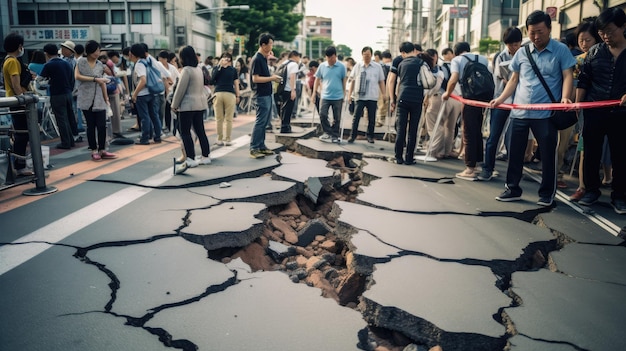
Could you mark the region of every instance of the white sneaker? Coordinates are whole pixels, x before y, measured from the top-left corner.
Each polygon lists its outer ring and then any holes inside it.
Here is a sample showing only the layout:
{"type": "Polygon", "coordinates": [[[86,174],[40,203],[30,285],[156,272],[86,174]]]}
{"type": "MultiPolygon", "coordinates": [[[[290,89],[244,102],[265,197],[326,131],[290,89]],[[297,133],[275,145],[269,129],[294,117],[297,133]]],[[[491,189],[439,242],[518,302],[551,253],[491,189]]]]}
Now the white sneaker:
{"type": "Polygon", "coordinates": [[[205,157],[203,156],[198,159],[200,160],[196,160],[197,163],[198,161],[200,165],[207,165],[211,164],[211,160],[210,156],[205,157]]]}
{"type": "Polygon", "coordinates": [[[232,144],[233,143],[229,140],[227,141],[225,141],[224,144],[226,146],[231,146],[232,144]]]}
{"type": "Polygon", "coordinates": [[[214,144],[218,146],[223,146],[224,144],[224,142],[220,141],[218,141],[214,144]]]}
{"type": "Polygon", "coordinates": [[[199,162],[191,158],[187,157],[185,162],[189,168],[193,168],[198,166],[199,164],[199,162]]]}
{"type": "Polygon", "coordinates": [[[319,137],[319,140],[322,141],[327,142],[331,142],[332,140],[331,136],[329,134],[325,133],[319,137]]]}

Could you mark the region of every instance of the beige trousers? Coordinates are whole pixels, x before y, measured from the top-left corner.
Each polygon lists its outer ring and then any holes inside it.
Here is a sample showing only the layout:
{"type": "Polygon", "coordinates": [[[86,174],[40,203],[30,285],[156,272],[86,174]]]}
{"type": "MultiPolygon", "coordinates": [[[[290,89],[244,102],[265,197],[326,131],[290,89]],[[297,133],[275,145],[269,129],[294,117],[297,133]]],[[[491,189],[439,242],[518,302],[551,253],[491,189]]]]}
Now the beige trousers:
{"type": "Polygon", "coordinates": [[[218,141],[231,141],[231,135],[233,118],[236,104],[236,98],[235,94],[228,92],[215,92],[214,109],[217,125],[218,141]],[[224,134],[224,121],[226,125],[225,132],[224,134]]]}

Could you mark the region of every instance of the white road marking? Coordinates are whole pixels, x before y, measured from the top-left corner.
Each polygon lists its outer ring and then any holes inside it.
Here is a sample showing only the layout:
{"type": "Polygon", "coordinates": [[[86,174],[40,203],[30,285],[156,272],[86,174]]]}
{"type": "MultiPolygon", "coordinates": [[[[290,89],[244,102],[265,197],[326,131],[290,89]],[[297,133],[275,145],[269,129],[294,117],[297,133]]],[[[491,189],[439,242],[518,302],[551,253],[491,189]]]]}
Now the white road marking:
{"type": "MultiPolygon", "coordinates": [[[[149,193],[155,189],[149,188],[159,186],[173,177],[172,170],[169,168],[138,183],[147,187],[130,186],[106,197],[84,208],[72,213],[30,233],[12,242],[12,244],[27,243],[23,245],[5,245],[0,248],[0,276],[40,254],[51,247],[50,243],[56,243],[99,220],[113,212],[149,193]]],[[[251,136],[245,135],[234,140],[233,145],[221,148],[211,153],[212,158],[219,158],[233,151],[249,142],[251,136]]]]}

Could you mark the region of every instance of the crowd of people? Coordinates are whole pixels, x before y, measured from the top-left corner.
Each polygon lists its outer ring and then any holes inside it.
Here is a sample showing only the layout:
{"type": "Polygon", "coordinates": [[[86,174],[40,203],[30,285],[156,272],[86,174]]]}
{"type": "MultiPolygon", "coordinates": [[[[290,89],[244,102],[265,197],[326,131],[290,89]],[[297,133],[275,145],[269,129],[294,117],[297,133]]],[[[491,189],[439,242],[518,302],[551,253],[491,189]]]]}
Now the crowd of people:
{"type": "MultiPolygon", "coordinates": [[[[368,143],[375,143],[375,128],[386,125],[395,132],[395,162],[404,165],[414,165],[416,148],[420,139],[419,122],[423,117],[429,153],[435,159],[462,158],[466,167],[455,176],[463,180],[489,181],[498,176],[495,166],[497,158],[508,160],[504,192],[495,198],[499,201],[520,201],[523,191],[520,185],[524,165],[540,162],[542,175],[537,204],[552,207],[557,189],[568,187],[563,178],[564,156],[572,140],[577,141],[580,153],[579,186],[569,199],[589,206],[599,200],[601,186],[611,187],[611,204],[617,213],[626,214],[626,150],[619,138],[626,124],[626,18],[621,8],[612,8],[579,24],[570,43],[551,38],[551,17],[544,12],[536,10],[526,18],[527,45],[519,28],[507,28],[502,37],[504,49],[491,58],[472,53],[469,43],[462,42],[438,52],[410,42],[403,42],[395,59],[389,50],[382,52],[363,47],[360,60],[341,57],[334,46],[326,48],[323,58],[312,60],[296,51],[286,51],[276,57],[273,50],[274,37],[266,32],[259,37],[257,52],[248,60],[225,53],[218,58],[208,57],[203,61],[190,45],[176,52],[160,51],[157,59],[150,55],[145,44],[135,44],[119,53],[115,51],[103,52],[97,42],[89,40],[84,47],[67,41],[59,45],[47,44],[42,51],[33,53],[29,69],[23,68],[19,57],[24,53],[22,36],[11,33],[5,39],[5,50],[8,54],[2,67],[7,97],[26,93],[24,70],[35,72],[39,89],[46,89],[59,129],[61,149],[73,148],[84,118],[91,156],[94,162],[117,157],[106,148],[106,117],[111,116],[113,137],[123,137],[119,121],[128,100],[137,119],[134,130],[142,132],[135,144],[161,143],[162,133],[179,131],[183,146],[177,174],[210,161],[210,146],[203,123],[212,109],[217,123],[217,145],[230,145],[233,118],[254,106],[256,117],[249,146],[251,158],[257,159],[273,154],[264,141],[272,117],[280,120],[280,133],[292,133],[291,120],[311,105],[319,114],[323,142],[342,143],[341,122],[344,106],[354,116],[347,143],[356,142],[360,119],[366,117],[367,125],[365,136],[368,143]],[[552,111],[501,107],[545,103],[603,102],[616,100],[620,102],[577,111],[579,124],[559,131],[552,121],[552,111]],[[489,116],[489,134],[485,142],[483,134],[485,115],[489,116]],[[196,157],[192,128],[200,143],[201,155],[196,157]],[[487,75],[490,80],[477,85],[487,75]],[[158,85],[152,75],[157,74],[158,85]]],[[[28,141],[23,114],[14,113],[14,152],[23,156],[28,141]]],[[[14,165],[19,175],[27,172],[19,157],[14,165]]]]}

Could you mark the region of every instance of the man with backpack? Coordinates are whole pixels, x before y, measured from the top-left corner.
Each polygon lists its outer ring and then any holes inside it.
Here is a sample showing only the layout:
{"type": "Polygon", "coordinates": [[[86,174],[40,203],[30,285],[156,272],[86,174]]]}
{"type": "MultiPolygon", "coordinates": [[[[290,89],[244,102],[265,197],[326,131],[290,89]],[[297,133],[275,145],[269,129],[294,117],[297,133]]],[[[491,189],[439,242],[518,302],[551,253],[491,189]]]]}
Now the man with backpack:
{"type": "MultiPolygon", "coordinates": [[[[470,100],[487,101],[492,99],[494,91],[493,77],[488,68],[488,59],[483,56],[470,53],[470,45],[466,42],[460,42],[455,45],[454,52],[456,56],[451,63],[451,76],[448,82],[446,91],[442,96],[443,101],[447,101],[458,83],[460,83],[463,97],[470,100]]],[[[465,155],[464,159],[466,167],[464,171],[456,174],[456,178],[473,181],[477,179],[476,164],[482,161],[483,157],[482,125],[483,119],[483,108],[465,105],[462,112],[463,130],[463,143],[465,155]]]]}
{"type": "MultiPolygon", "coordinates": [[[[576,63],[567,46],[551,38],[551,19],[549,15],[538,10],[533,12],[527,17],[526,22],[530,43],[516,52],[510,65],[511,77],[501,95],[489,103],[493,109],[515,93],[514,104],[551,103],[550,93],[561,103],[571,103],[570,97],[573,91],[573,68],[576,63]],[[534,71],[533,61],[551,93],[542,86],[541,79],[534,71]]],[[[524,154],[526,148],[529,130],[532,130],[541,150],[542,178],[538,193],[539,197],[537,205],[549,207],[553,205],[556,188],[556,163],[555,156],[558,143],[558,131],[550,120],[551,110],[512,110],[510,114],[510,132],[509,159],[506,180],[506,189],[495,199],[499,201],[517,201],[521,199],[522,190],[519,184],[522,178],[524,154]]]]}
{"type": "MultiPolygon", "coordinates": [[[[490,119],[490,133],[485,145],[485,160],[482,166],[482,170],[478,176],[478,180],[484,181],[488,181],[492,179],[495,165],[496,155],[499,148],[501,135],[507,123],[510,114],[510,110],[498,109],[492,109],[490,119]]],[[[507,64],[513,57],[519,48],[521,47],[522,35],[521,31],[516,27],[508,27],[503,34],[503,40],[506,47],[494,59],[494,72],[496,88],[494,98],[497,98],[502,92],[506,84],[510,77],[510,71],[507,64]]],[[[505,134],[505,145],[508,145],[509,136],[505,134]]],[[[513,101],[511,97],[504,102],[509,103],[513,101]]]]}
{"type": "Polygon", "coordinates": [[[278,84],[276,93],[278,94],[281,100],[280,109],[281,126],[280,133],[291,133],[291,125],[290,123],[297,95],[296,86],[297,74],[299,70],[300,53],[294,50],[294,51],[289,52],[287,61],[281,64],[275,73],[281,76],[281,82],[278,84]]]}

